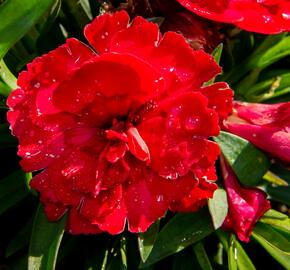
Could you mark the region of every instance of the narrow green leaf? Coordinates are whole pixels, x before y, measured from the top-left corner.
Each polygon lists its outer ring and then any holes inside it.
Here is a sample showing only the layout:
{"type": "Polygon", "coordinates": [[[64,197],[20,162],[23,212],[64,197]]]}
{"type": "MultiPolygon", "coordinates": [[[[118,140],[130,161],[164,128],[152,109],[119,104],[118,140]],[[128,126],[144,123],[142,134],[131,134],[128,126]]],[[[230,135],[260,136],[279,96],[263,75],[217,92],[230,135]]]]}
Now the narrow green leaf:
{"type": "Polygon", "coordinates": [[[220,62],[221,57],[223,49],[223,45],[221,42],[213,51],[211,54],[214,58],[217,64],[221,63],[220,62]]]}
{"type": "Polygon", "coordinates": [[[286,255],[290,255],[290,243],[289,239],[287,239],[277,231],[270,225],[258,222],[254,230],[255,235],[258,236],[263,239],[264,242],[268,244],[272,247],[285,254],[286,255]]]}
{"type": "Polygon", "coordinates": [[[45,12],[47,10],[51,7],[55,0],[44,0],[40,1],[36,0],[11,0],[3,2],[0,7],[0,16],[1,20],[0,29],[0,60],[7,52],[18,40],[24,36],[26,32],[30,29],[45,12]]]}
{"type": "Polygon", "coordinates": [[[284,71],[279,74],[275,75],[272,77],[268,79],[262,81],[252,86],[243,92],[243,93],[248,101],[256,102],[260,102],[285,95],[290,93],[290,75],[288,71],[286,72],[284,71]]]}
{"type": "MultiPolygon", "coordinates": [[[[268,252],[271,256],[287,269],[290,269],[290,255],[286,253],[282,252],[266,240],[265,239],[263,236],[256,232],[256,228],[252,234],[252,237],[268,252]]],[[[289,246],[289,243],[288,244],[289,246]]]]}
{"type": "Polygon", "coordinates": [[[81,0],[79,1],[83,9],[87,15],[90,20],[94,19],[93,18],[92,12],[90,6],[89,0],[81,0]]]}
{"type": "Polygon", "coordinates": [[[270,162],[266,155],[251,144],[251,143],[244,139],[235,135],[225,132],[221,132],[219,136],[213,138],[219,145],[223,154],[235,172],[237,176],[241,183],[245,185],[251,186],[255,186],[259,184],[263,176],[268,170],[270,166],[270,162]]]}
{"type": "MultiPolygon", "coordinates": [[[[191,249],[186,249],[178,253],[173,256],[173,262],[172,269],[170,270],[183,270],[196,269],[199,263],[198,262],[196,256],[195,257],[191,249]]],[[[146,270],[151,270],[156,269],[153,264],[152,268],[146,268],[146,270]]]]}
{"type": "Polygon", "coordinates": [[[140,255],[143,262],[145,262],[149,255],[152,249],[156,239],[157,235],[159,231],[159,224],[160,224],[159,220],[150,226],[150,228],[144,233],[140,233],[138,237],[138,243],[140,255]]]}
{"type": "Polygon", "coordinates": [[[31,220],[28,221],[20,231],[16,233],[16,234],[12,239],[7,245],[5,253],[5,257],[9,257],[29,244],[30,236],[32,228],[32,224],[31,220]]]}
{"type": "MultiPolygon", "coordinates": [[[[218,65],[220,62],[220,61],[223,49],[223,45],[221,42],[213,51],[211,54],[218,65]]],[[[204,84],[206,86],[213,84],[215,82],[216,78],[215,77],[213,78],[204,84]]]]}
{"type": "Polygon", "coordinates": [[[212,220],[214,228],[217,229],[222,225],[226,217],[228,212],[228,208],[227,195],[224,189],[217,189],[214,193],[214,194],[213,198],[208,200],[208,205],[212,220]]]}
{"type": "Polygon", "coordinates": [[[199,264],[203,270],[213,270],[213,269],[207,254],[205,250],[202,242],[201,241],[197,243],[193,246],[193,249],[196,256],[197,260],[199,264]]]}
{"type": "Polygon", "coordinates": [[[32,231],[29,253],[28,262],[28,270],[54,270],[56,262],[57,255],[60,244],[64,231],[64,227],[66,222],[66,218],[64,216],[59,222],[49,222],[45,214],[42,206],[40,205],[36,214],[32,231]]]}
{"type": "Polygon", "coordinates": [[[275,185],[288,187],[289,186],[288,182],[281,178],[277,175],[270,171],[268,171],[263,177],[263,179],[275,185]]]}
{"type": "Polygon", "coordinates": [[[278,229],[283,230],[290,233],[290,218],[286,215],[279,212],[273,209],[269,209],[259,221],[273,226],[278,229]]]}
{"type": "Polygon", "coordinates": [[[222,78],[229,83],[233,84],[237,82],[245,75],[250,71],[256,68],[264,69],[265,68],[286,56],[290,55],[290,36],[285,36],[285,34],[275,35],[268,36],[262,44],[247,58],[228,73],[222,78]]]}
{"type": "Polygon", "coordinates": [[[126,270],[127,268],[127,253],[126,242],[126,238],[124,237],[122,237],[120,241],[120,251],[122,263],[123,269],[126,270]]]}
{"type": "Polygon", "coordinates": [[[238,261],[238,255],[236,245],[236,239],[234,235],[232,234],[230,238],[230,240],[228,252],[228,262],[229,270],[238,270],[237,259],[238,261]]]}
{"type": "Polygon", "coordinates": [[[176,214],[163,228],[158,235],[152,250],[150,254],[145,263],[141,264],[141,268],[146,267],[170,255],[178,252],[182,250],[186,247],[204,238],[214,231],[214,228],[212,227],[210,217],[207,209],[204,208],[194,213],[176,214]]]}
{"type": "Polygon", "coordinates": [[[7,97],[11,91],[12,90],[7,84],[0,80],[0,95],[1,95],[5,97],[7,97]]]}
{"type": "MultiPolygon", "coordinates": [[[[12,89],[16,89],[17,85],[15,76],[11,73],[9,69],[5,63],[3,59],[0,62],[0,76],[3,81],[12,89]]],[[[1,12],[1,8],[0,6],[0,10],[1,12]]],[[[1,47],[1,43],[0,45],[1,47]]]]}
{"type": "Polygon", "coordinates": [[[26,177],[25,173],[21,170],[19,170],[9,175],[0,181],[0,214],[1,214],[10,208],[14,206],[23,199],[29,194],[29,191],[26,186],[26,177]]]}
{"type": "Polygon", "coordinates": [[[240,243],[236,240],[235,242],[237,253],[237,261],[238,269],[241,270],[256,270],[256,269],[252,262],[243,248],[240,243]]]}
{"type": "MultiPolygon", "coordinates": [[[[234,240],[232,252],[231,257],[231,260],[235,259],[235,255],[237,258],[236,263],[238,267],[239,270],[256,270],[256,269],[252,262],[237,239],[235,238],[234,240]]],[[[216,233],[223,246],[227,253],[229,253],[229,247],[232,239],[229,234],[221,230],[217,230],[216,233]]],[[[234,261],[230,262],[234,264],[234,261]]],[[[235,267],[235,266],[236,265],[232,266],[235,267]]]]}
{"type": "Polygon", "coordinates": [[[270,185],[267,185],[266,187],[266,191],[271,198],[273,200],[286,204],[286,205],[290,205],[290,199],[289,201],[290,195],[290,189],[289,187],[279,186],[278,187],[270,185]]]}

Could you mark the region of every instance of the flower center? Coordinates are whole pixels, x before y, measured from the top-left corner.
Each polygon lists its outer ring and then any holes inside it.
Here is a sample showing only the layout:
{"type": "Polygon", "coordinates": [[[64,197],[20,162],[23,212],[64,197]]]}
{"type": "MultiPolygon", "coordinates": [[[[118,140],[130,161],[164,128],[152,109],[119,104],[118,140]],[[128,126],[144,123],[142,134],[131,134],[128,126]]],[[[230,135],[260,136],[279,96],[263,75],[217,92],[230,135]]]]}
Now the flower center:
{"type": "Polygon", "coordinates": [[[114,119],[112,128],[105,131],[106,135],[106,138],[110,141],[106,155],[106,158],[109,162],[114,163],[125,156],[126,152],[129,151],[138,159],[147,163],[150,163],[150,155],[148,147],[146,143],[143,139],[139,133],[137,128],[132,126],[125,130],[125,122],[119,122],[114,119]]]}

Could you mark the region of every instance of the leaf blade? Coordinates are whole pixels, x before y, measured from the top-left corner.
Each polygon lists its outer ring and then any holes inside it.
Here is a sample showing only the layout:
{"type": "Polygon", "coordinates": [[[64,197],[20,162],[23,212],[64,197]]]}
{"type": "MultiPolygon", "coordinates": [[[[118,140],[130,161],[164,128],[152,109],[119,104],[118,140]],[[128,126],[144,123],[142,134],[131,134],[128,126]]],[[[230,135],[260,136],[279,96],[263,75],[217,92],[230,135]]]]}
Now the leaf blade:
{"type": "Polygon", "coordinates": [[[58,222],[53,223],[48,221],[42,206],[40,205],[36,214],[34,221],[31,238],[29,251],[28,266],[28,270],[51,270],[55,269],[57,254],[64,231],[65,221],[66,223],[66,218],[64,217],[58,222]]]}

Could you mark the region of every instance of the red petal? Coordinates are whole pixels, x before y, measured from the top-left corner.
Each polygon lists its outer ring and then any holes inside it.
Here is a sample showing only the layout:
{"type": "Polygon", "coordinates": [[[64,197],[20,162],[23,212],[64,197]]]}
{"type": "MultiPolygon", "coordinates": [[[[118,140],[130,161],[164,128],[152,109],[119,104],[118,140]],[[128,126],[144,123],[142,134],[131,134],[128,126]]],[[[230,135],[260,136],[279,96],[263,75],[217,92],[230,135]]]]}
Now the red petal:
{"type": "Polygon", "coordinates": [[[103,232],[97,227],[99,226],[95,225],[94,225],[80,215],[77,210],[73,208],[73,209],[70,210],[68,220],[66,226],[66,231],[67,231],[72,234],[95,234],[103,232]]]}
{"type": "Polygon", "coordinates": [[[193,188],[189,194],[178,201],[174,202],[170,204],[170,208],[172,211],[187,212],[191,212],[196,211],[200,208],[206,204],[208,199],[213,197],[213,192],[217,189],[217,185],[213,183],[205,181],[201,181],[200,183],[193,188]]]}
{"type": "Polygon", "coordinates": [[[212,85],[200,89],[201,93],[207,97],[208,99],[208,106],[216,111],[221,119],[225,119],[232,111],[233,103],[232,105],[233,99],[233,92],[229,87],[227,83],[221,82],[219,82],[212,85]]]}
{"type": "Polygon", "coordinates": [[[289,22],[289,5],[287,1],[272,2],[260,1],[250,1],[242,0],[238,1],[234,0],[226,0],[212,1],[208,0],[204,1],[184,0],[178,0],[178,2],[188,9],[196,14],[209,19],[217,21],[236,24],[239,27],[246,30],[251,31],[268,34],[273,34],[289,30],[290,25],[289,22]]]}
{"type": "Polygon", "coordinates": [[[143,161],[150,162],[150,155],[149,150],[146,144],[140,135],[137,129],[133,127],[132,127],[127,131],[128,139],[128,145],[130,150],[132,154],[140,160],[143,161]]]}
{"type": "Polygon", "coordinates": [[[126,29],[129,22],[129,15],[125,11],[121,11],[113,14],[106,13],[100,16],[97,16],[93,21],[93,22],[87,25],[84,30],[84,34],[87,39],[92,46],[97,50],[97,52],[101,54],[109,51],[112,37],[118,32],[123,29],[126,29]]]}
{"type": "MultiPolygon", "coordinates": [[[[156,72],[147,64],[135,58],[128,55],[107,54],[97,58],[93,62],[85,65],[77,71],[65,82],[58,87],[54,93],[53,100],[57,107],[69,112],[78,113],[87,105],[91,103],[95,100],[106,105],[120,99],[119,103],[115,103],[116,107],[112,109],[117,112],[125,110],[118,108],[124,106],[123,99],[131,100],[131,104],[142,102],[144,98],[148,98],[154,96],[162,89],[163,85],[158,80],[160,75],[156,72]],[[114,76],[112,76],[112,70],[114,70],[114,76]],[[70,95],[66,95],[69,90],[70,95]]],[[[108,109],[106,107],[106,112],[102,113],[107,113],[108,109]]]]}
{"type": "Polygon", "coordinates": [[[95,53],[88,47],[86,45],[75,39],[72,38],[67,40],[65,44],[52,51],[47,54],[37,58],[31,63],[27,65],[27,71],[23,71],[19,76],[18,81],[18,85],[25,91],[33,90],[36,93],[41,92],[42,88],[50,86],[62,81],[66,78],[69,73],[83,65],[87,61],[92,58],[95,57],[95,53]]]}
{"type": "Polygon", "coordinates": [[[224,159],[221,159],[221,165],[224,178],[224,185],[227,192],[229,211],[226,219],[222,227],[225,229],[233,230],[238,236],[241,241],[248,242],[251,234],[253,230],[256,223],[270,207],[270,204],[268,200],[266,200],[266,194],[262,191],[256,188],[246,188],[241,186],[238,181],[229,165],[225,163],[224,159]]]}
{"type": "Polygon", "coordinates": [[[235,102],[235,113],[227,119],[224,123],[226,129],[231,132],[248,140],[260,148],[287,162],[290,162],[290,121],[289,117],[290,107],[290,103],[270,104],[255,104],[235,102]]]}
{"type": "Polygon", "coordinates": [[[132,177],[132,181],[130,185],[128,185],[124,192],[124,197],[127,210],[128,227],[130,232],[145,232],[151,224],[164,215],[168,207],[168,202],[160,197],[160,194],[156,193],[144,179],[143,181],[145,175],[138,175],[143,178],[136,181],[134,176],[132,177]]]}
{"type": "Polygon", "coordinates": [[[216,135],[219,131],[217,115],[210,109],[206,107],[207,103],[205,98],[199,93],[184,93],[184,94],[165,100],[157,105],[155,109],[143,115],[144,120],[141,124],[137,126],[139,132],[149,149],[151,157],[151,167],[158,172],[161,176],[172,179],[185,175],[195,163],[197,163],[204,156],[207,143],[207,137],[211,135],[216,135]]]}
{"type": "Polygon", "coordinates": [[[44,210],[46,214],[49,221],[56,221],[63,217],[63,216],[67,210],[67,207],[64,206],[60,204],[51,203],[47,201],[48,202],[44,202],[44,210]]]}
{"type": "Polygon", "coordinates": [[[98,224],[99,218],[102,218],[109,215],[113,212],[115,208],[119,207],[122,197],[122,186],[120,185],[115,187],[108,190],[101,191],[95,198],[85,197],[80,210],[81,214],[93,223],[98,224]]]}
{"type": "Polygon", "coordinates": [[[123,232],[125,228],[126,220],[126,216],[127,212],[123,201],[120,202],[120,203],[110,214],[103,217],[99,218],[97,224],[101,230],[109,232],[111,234],[118,234],[123,232]]]}

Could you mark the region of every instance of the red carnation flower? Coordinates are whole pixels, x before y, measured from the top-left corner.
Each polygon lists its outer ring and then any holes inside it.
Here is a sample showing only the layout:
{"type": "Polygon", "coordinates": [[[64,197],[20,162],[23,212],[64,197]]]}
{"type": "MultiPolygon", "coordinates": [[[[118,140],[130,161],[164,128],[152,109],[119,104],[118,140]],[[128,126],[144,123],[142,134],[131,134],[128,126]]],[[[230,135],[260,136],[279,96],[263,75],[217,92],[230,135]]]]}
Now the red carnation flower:
{"type": "Polygon", "coordinates": [[[222,228],[226,230],[230,230],[235,232],[241,241],[248,242],[251,234],[257,221],[263,216],[266,211],[270,209],[270,203],[266,198],[266,194],[262,191],[256,188],[250,188],[242,187],[239,183],[237,179],[232,170],[226,162],[223,157],[220,158],[221,166],[224,179],[224,186],[226,190],[229,208],[227,216],[223,224],[222,228]]]}
{"type": "Polygon", "coordinates": [[[246,139],[258,147],[270,153],[281,160],[286,162],[290,162],[290,102],[286,103],[270,104],[263,104],[240,102],[234,102],[234,112],[224,123],[225,127],[228,131],[246,139]]]}
{"type": "Polygon", "coordinates": [[[272,34],[279,33],[283,31],[290,31],[290,2],[287,0],[220,0],[216,1],[206,0],[178,0],[179,3],[189,10],[200,16],[216,21],[227,23],[232,23],[241,28],[250,31],[267,34],[272,34]]]}
{"type": "Polygon", "coordinates": [[[106,14],[98,17],[85,28],[85,35],[97,53],[76,39],[68,39],[66,44],[47,54],[34,60],[18,78],[18,89],[12,92],[8,100],[9,109],[8,118],[13,132],[19,139],[19,154],[22,158],[21,164],[25,171],[41,171],[31,180],[31,186],[40,192],[41,199],[50,220],[57,220],[67,211],[69,216],[67,230],[73,233],[94,233],[105,231],[114,234],[122,232],[127,221],[130,232],[143,232],[158,218],[162,216],[174,204],[179,204],[179,208],[183,208],[183,199],[192,193],[192,200],[200,205],[207,198],[211,197],[216,186],[213,182],[216,178],[214,170],[214,163],[219,153],[218,146],[207,138],[219,134],[219,119],[225,118],[231,110],[232,102],[232,92],[225,83],[217,83],[206,88],[202,85],[220,72],[220,67],[214,62],[213,58],[202,51],[193,51],[181,35],[169,31],[162,38],[157,25],[148,22],[140,17],[135,18],[130,25],[128,13],[122,11],[112,15],[106,14]]]}

